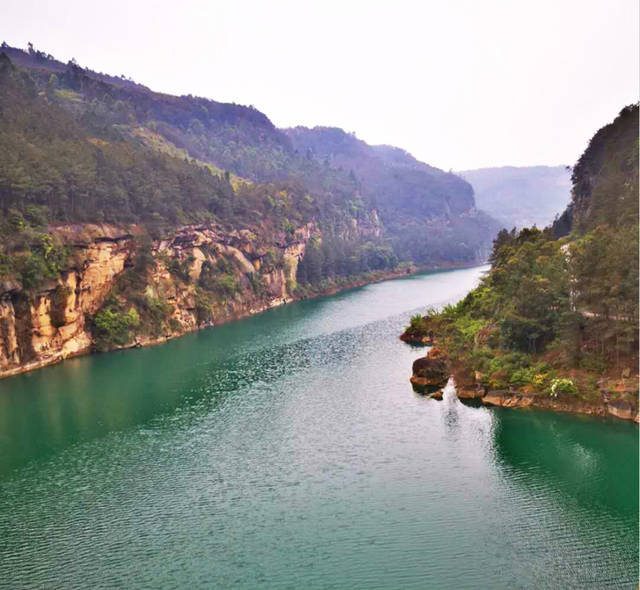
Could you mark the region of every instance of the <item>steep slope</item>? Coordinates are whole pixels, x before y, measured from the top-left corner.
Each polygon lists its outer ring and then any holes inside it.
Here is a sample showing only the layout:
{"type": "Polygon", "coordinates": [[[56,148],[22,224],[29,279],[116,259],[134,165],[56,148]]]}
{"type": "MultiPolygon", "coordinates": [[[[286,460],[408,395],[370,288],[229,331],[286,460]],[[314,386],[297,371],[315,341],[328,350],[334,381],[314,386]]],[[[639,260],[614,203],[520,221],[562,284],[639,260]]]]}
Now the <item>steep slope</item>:
{"type": "Polygon", "coordinates": [[[389,146],[371,146],[338,128],[320,127],[313,128],[298,127],[285,130],[295,149],[305,154],[307,158],[315,159],[330,168],[352,172],[359,179],[362,192],[368,194],[380,209],[386,211],[396,210],[400,212],[432,217],[452,216],[466,212],[475,206],[472,188],[468,183],[453,174],[447,173],[418,161],[403,150],[389,146]]]}
{"type": "Polygon", "coordinates": [[[557,235],[564,235],[572,230],[583,232],[588,231],[603,223],[614,228],[638,223],[638,165],[639,149],[638,140],[639,110],[637,104],[624,107],[613,122],[605,126],[596,133],[573,169],[572,180],[573,186],[571,202],[554,227],[557,235]]]}
{"type": "Polygon", "coordinates": [[[77,114],[81,114],[85,126],[103,134],[112,125],[131,127],[151,124],[152,129],[180,148],[187,149],[191,157],[215,161],[220,168],[227,169],[252,180],[272,180],[276,177],[269,173],[276,162],[291,151],[285,138],[264,114],[252,107],[219,102],[192,96],[175,96],[154,92],[148,88],[123,77],[111,76],[78,66],[74,61],[64,65],[46,53],[30,48],[28,52],[2,44],[2,50],[15,65],[28,70],[50,96],[77,114]]]}
{"type": "MultiPolygon", "coordinates": [[[[6,46],[4,50],[18,63],[29,69],[41,91],[80,121],[87,133],[108,141],[115,139],[142,143],[151,148],[182,158],[195,159],[208,165],[221,174],[223,170],[255,182],[297,182],[313,197],[320,221],[331,226],[332,233],[343,234],[347,229],[344,218],[361,217],[365,224],[369,223],[378,207],[383,208],[381,237],[389,239],[398,258],[423,264],[470,263],[484,259],[497,225],[474,210],[473,192],[468,185],[455,176],[418,162],[401,150],[393,148],[372,148],[360,141],[359,145],[367,155],[355,168],[327,162],[322,151],[310,152],[301,137],[293,145],[291,132],[276,129],[266,116],[255,109],[191,96],[176,97],[154,92],[130,80],[94,72],[72,63],[65,65],[31,47],[28,52],[6,46]],[[377,158],[368,157],[376,151],[377,158]]],[[[348,136],[339,129],[337,135],[348,136]]]]}
{"type": "Polygon", "coordinates": [[[520,228],[533,226],[546,227],[565,209],[570,198],[571,188],[571,171],[569,167],[561,166],[542,166],[520,167],[502,167],[460,171],[456,172],[473,186],[477,207],[485,211],[498,220],[507,228],[515,227],[520,228]]]}

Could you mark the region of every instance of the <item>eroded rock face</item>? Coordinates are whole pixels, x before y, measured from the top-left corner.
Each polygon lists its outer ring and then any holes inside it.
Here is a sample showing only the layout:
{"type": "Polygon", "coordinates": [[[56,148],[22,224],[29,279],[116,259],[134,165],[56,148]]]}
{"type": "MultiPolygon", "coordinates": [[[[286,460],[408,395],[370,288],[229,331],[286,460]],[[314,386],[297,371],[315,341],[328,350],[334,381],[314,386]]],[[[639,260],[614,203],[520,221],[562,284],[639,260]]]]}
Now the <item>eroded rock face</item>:
{"type": "Polygon", "coordinates": [[[482,398],[482,403],[486,405],[506,407],[528,407],[534,404],[535,396],[515,394],[507,391],[489,391],[482,398]]]}
{"type": "Polygon", "coordinates": [[[432,346],[436,343],[433,334],[434,333],[424,334],[407,329],[400,337],[401,340],[410,344],[418,345],[423,346],[432,346]]]}
{"type": "MultiPolygon", "coordinates": [[[[225,231],[215,226],[187,226],[179,229],[169,238],[153,242],[152,249],[156,262],[149,277],[145,294],[167,302],[171,309],[171,326],[159,337],[138,335],[130,345],[142,345],[170,338],[201,327],[258,312],[290,301],[299,261],[304,255],[307,242],[318,233],[317,225],[310,223],[297,229],[292,238],[265,232],[260,236],[249,230],[225,231]],[[196,289],[205,261],[214,264],[221,258],[231,261],[236,278],[244,285],[235,295],[217,303],[213,311],[213,320],[199,321],[196,309],[196,289]],[[172,260],[189,263],[187,284],[176,280],[167,267],[172,260]],[[258,294],[247,286],[253,274],[264,288],[258,294]],[[277,265],[267,263],[269,250],[279,253],[282,263],[277,265]]],[[[9,281],[0,286],[0,378],[33,369],[90,351],[92,347],[92,336],[87,318],[99,310],[119,277],[132,262],[137,247],[135,238],[144,233],[140,227],[83,224],[50,228],[50,232],[58,234],[72,249],[70,266],[59,277],[36,293],[23,293],[17,283],[9,281]]]]}
{"type": "Polygon", "coordinates": [[[477,399],[485,397],[485,390],[481,387],[473,387],[466,386],[462,387],[458,387],[456,388],[458,399],[477,399]]]}
{"type": "MultiPolygon", "coordinates": [[[[566,395],[555,397],[539,393],[524,392],[513,388],[502,390],[488,390],[479,382],[483,376],[477,372],[471,379],[459,370],[457,376],[451,375],[456,381],[455,385],[458,398],[469,403],[478,403],[474,400],[479,400],[483,405],[508,408],[532,408],[599,416],[611,416],[640,423],[637,392],[627,391],[614,393],[603,390],[601,399],[585,401],[576,396],[566,395]]],[[[427,355],[414,361],[411,381],[415,391],[421,394],[430,393],[432,399],[442,399],[442,390],[448,379],[451,368],[447,366],[445,353],[437,347],[433,347],[427,355]]]]}
{"type": "Polygon", "coordinates": [[[602,402],[587,402],[570,396],[553,398],[547,395],[540,394],[536,395],[524,394],[514,391],[489,391],[480,399],[484,405],[517,408],[525,408],[529,407],[563,412],[585,414],[599,416],[613,416],[617,418],[638,422],[638,405],[629,399],[605,402],[603,398],[602,402]]]}
{"type": "Polygon", "coordinates": [[[96,241],[75,245],[73,255],[76,265],[62,274],[58,281],[48,285],[47,289],[35,294],[26,294],[16,290],[0,292],[0,376],[5,376],[53,363],[64,358],[87,352],[91,345],[91,338],[86,321],[86,315],[94,313],[102,304],[130,255],[132,247],[132,237],[107,238],[99,232],[96,241]]]}

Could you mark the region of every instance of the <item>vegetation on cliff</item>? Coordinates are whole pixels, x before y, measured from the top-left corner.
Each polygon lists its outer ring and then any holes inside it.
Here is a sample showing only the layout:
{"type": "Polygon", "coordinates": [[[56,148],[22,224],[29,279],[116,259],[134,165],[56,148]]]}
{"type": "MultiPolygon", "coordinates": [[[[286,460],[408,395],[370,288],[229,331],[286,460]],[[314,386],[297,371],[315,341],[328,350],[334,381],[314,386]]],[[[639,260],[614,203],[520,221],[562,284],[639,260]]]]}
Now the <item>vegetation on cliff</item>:
{"type": "MultiPolygon", "coordinates": [[[[50,227],[70,223],[136,224],[152,238],[168,237],[175,228],[188,224],[211,224],[229,228],[249,228],[268,245],[275,241],[284,245],[292,240],[296,229],[315,219],[325,231],[318,230],[317,264],[309,263],[310,273],[303,272],[297,282],[314,284],[323,280],[355,275],[377,269],[389,269],[397,265],[397,258],[390,250],[371,211],[355,210],[342,194],[311,194],[301,181],[285,178],[262,184],[243,180],[208,163],[191,157],[158,134],[140,134],[135,118],[117,98],[124,89],[94,79],[75,64],[69,64],[59,78],[54,73],[47,78],[40,69],[25,71],[15,67],[4,52],[0,57],[0,278],[7,288],[36,292],[78,262],[67,256],[70,247],[50,227]]],[[[221,272],[214,290],[212,278],[202,289],[218,291],[230,279],[221,272]]],[[[171,269],[175,270],[186,261],[173,261],[171,269]]],[[[186,99],[177,106],[193,105],[186,99]]],[[[55,62],[41,58],[46,66],[55,62]]]]}
{"type": "Polygon", "coordinates": [[[567,209],[554,225],[554,229],[557,235],[564,235],[572,230],[584,233],[602,225],[618,228],[638,223],[638,159],[639,155],[638,134],[639,117],[637,104],[624,107],[613,122],[600,129],[591,139],[588,147],[573,168],[572,179],[573,187],[572,200],[567,209]]]}
{"type": "Polygon", "coordinates": [[[500,232],[495,240],[491,259],[492,267],[476,288],[457,304],[428,314],[419,322],[423,329],[433,331],[446,350],[457,378],[464,385],[474,384],[496,390],[515,388],[524,393],[575,396],[587,401],[599,401],[603,391],[615,396],[638,390],[638,106],[624,108],[614,123],[598,131],[573,172],[573,195],[567,218],[573,220],[569,233],[558,240],[552,227],[542,231],[534,228],[500,232]],[[633,194],[634,205],[627,204],[633,194]]]}

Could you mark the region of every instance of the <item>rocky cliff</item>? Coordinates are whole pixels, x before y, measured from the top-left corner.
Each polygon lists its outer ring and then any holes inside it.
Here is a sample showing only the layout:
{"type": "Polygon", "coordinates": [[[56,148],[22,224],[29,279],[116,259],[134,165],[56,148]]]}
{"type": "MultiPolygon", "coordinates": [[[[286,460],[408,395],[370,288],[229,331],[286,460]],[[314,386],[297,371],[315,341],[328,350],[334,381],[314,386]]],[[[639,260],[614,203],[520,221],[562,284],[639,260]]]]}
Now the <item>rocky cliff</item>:
{"type": "Polygon", "coordinates": [[[214,225],[181,227],[170,235],[144,244],[142,238],[147,235],[140,226],[70,225],[50,228],[50,232],[62,240],[71,251],[67,266],[56,279],[50,280],[35,292],[26,292],[13,280],[0,285],[0,378],[54,363],[62,359],[89,352],[96,347],[99,334],[95,322],[107,304],[134,311],[141,320],[120,341],[107,343],[106,348],[140,346],[165,340],[205,326],[216,324],[282,304],[292,299],[297,266],[311,237],[319,231],[311,222],[286,236],[259,226],[249,229],[228,231],[214,225]],[[144,253],[148,259],[142,267],[140,260],[144,253]],[[145,309],[157,312],[145,318],[145,309]]]}

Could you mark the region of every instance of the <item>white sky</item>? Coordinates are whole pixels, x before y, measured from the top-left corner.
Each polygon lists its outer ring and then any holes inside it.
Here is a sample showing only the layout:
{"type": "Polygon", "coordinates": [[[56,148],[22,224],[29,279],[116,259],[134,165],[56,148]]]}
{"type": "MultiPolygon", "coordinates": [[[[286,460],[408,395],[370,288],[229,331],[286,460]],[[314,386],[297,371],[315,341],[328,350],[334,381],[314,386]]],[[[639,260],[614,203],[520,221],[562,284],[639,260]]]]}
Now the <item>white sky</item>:
{"type": "Polygon", "coordinates": [[[372,144],[385,143],[402,147],[422,160],[447,170],[505,165],[574,164],[595,131],[612,119],[623,106],[638,100],[639,77],[638,0],[438,0],[378,2],[374,0],[220,1],[192,0],[172,1],[0,0],[0,37],[11,45],[25,47],[28,41],[65,62],[74,56],[81,65],[113,74],[125,74],[153,89],[174,94],[195,94],[221,101],[255,105],[278,126],[337,125],[372,144]]]}

